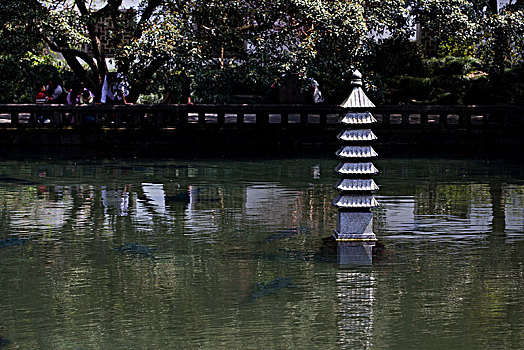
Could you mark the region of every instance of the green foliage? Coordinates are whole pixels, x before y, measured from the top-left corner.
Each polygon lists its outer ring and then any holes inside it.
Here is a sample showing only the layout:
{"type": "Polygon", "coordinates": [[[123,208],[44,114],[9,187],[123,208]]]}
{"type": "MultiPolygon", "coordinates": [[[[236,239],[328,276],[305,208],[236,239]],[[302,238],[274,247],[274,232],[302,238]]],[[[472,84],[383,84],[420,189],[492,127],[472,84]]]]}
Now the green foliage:
{"type": "MultiPolygon", "coordinates": [[[[359,41],[366,29],[361,6],[352,2],[340,1],[325,2],[306,0],[284,0],[274,1],[264,0],[252,2],[238,1],[218,1],[199,2],[194,15],[199,26],[196,36],[198,41],[202,43],[202,63],[193,68],[196,85],[196,93],[202,102],[227,102],[232,93],[257,94],[264,93],[274,80],[285,74],[298,74],[305,79],[315,76],[320,81],[330,81],[330,77],[339,77],[345,74],[353,63],[359,47],[359,41]]],[[[332,86],[323,84],[328,91],[332,86]]]]}
{"type": "MultiPolygon", "coordinates": [[[[374,96],[377,103],[394,104],[410,104],[414,103],[433,104],[515,104],[520,105],[524,104],[524,70],[521,68],[507,69],[503,77],[503,82],[498,89],[494,90],[487,74],[480,71],[474,71],[464,75],[450,75],[446,74],[423,77],[416,77],[403,75],[387,77],[383,77],[381,88],[385,91],[384,95],[374,96]]],[[[442,67],[442,71],[451,71],[451,69],[442,67]]]]}
{"type": "Polygon", "coordinates": [[[436,58],[432,58],[424,61],[424,65],[425,75],[428,76],[442,75],[447,76],[462,75],[466,75],[471,72],[477,70],[483,70],[482,63],[479,59],[471,57],[460,57],[446,56],[448,57],[436,58]]]}
{"type": "Polygon", "coordinates": [[[121,0],[88,1],[84,0],[5,0],[0,3],[0,69],[3,82],[0,100],[8,102],[30,101],[34,93],[34,82],[42,78],[38,72],[40,65],[58,65],[49,57],[40,54],[47,47],[63,55],[69,69],[57,68],[67,82],[77,79],[98,95],[108,69],[105,59],[113,53],[119,69],[126,74],[131,85],[130,100],[136,101],[141,94],[146,95],[141,101],[157,101],[165,89],[180,90],[180,81],[176,80],[177,72],[186,71],[191,80],[192,90],[199,102],[231,102],[231,94],[267,95],[270,85],[284,74],[295,75],[306,85],[310,77],[318,81],[327,103],[340,103],[350,91],[351,70],[357,66],[364,73],[368,90],[377,102],[445,101],[457,103],[475,100],[474,90],[481,96],[487,95],[486,89],[498,94],[506,88],[502,84],[514,84],[511,101],[521,101],[518,74],[508,70],[522,65],[524,48],[524,16],[522,2],[511,3],[498,11],[486,0],[368,0],[364,1],[276,0],[139,0],[133,12],[121,12],[121,0]],[[438,43],[437,57],[430,58],[422,46],[411,40],[416,23],[438,43]],[[112,52],[98,44],[101,37],[96,26],[103,21],[113,28],[108,32],[112,52]],[[472,73],[476,71],[489,73],[489,77],[472,73]],[[89,46],[92,52],[86,54],[82,49],[89,46]]]}
{"type": "Polygon", "coordinates": [[[422,47],[417,43],[404,38],[390,38],[376,42],[371,54],[366,61],[366,69],[373,70],[377,73],[383,75],[397,75],[408,74],[414,76],[418,76],[423,74],[423,54],[422,47]]]}
{"type": "Polygon", "coordinates": [[[159,103],[163,100],[163,96],[159,93],[152,93],[148,94],[142,94],[137,102],[137,103],[142,104],[155,104],[159,103]]]}
{"type": "Polygon", "coordinates": [[[49,56],[44,56],[28,53],[22,58],[9,55],[0,56],[0,103],[34,103],[38,84],[47,84],[48,79],[53,76],[59,76],[65,80],[65,84],[69,87],[75,78],[70,71],[66,70],[61,62],[49,56]]]}
{"type": "Polygon", "coordinates": [[[450,36],[441,40],[438,46],[438,57],[446,57],[450,56],[459,57],[466,57],[471,56],[475,54],[475,44],[472,39],[466,40],[458,36],[450,36]]]}
{"type": "Polygon", "coordinates": [[[481,63],[479,60],[471,58],[444,57],[444,58],[435,58],[422,61],[423,66],[422,68],[423,74],[419,76],[401,75],[397,75],[385,77],[384,82],[384,87],[387,92],[383,102],[393,104],[400,103],[404,104],[415,103],[453,104],[474,103],[485,103],[480,99],[476,99],[472,91],[481,92],[482,90],[485,96],[486,92],[481,82],[485,80],[485,76],[479,70],[481,63]]]}

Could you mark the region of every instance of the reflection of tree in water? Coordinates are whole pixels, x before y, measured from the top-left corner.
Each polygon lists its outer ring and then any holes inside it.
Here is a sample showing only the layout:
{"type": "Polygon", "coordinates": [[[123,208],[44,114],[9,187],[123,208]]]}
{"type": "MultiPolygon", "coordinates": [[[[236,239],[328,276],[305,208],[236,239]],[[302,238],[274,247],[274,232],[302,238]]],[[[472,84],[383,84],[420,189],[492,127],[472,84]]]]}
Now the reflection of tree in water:
{"type": "Polygon", "coordinates": [[[10,232],[11,228],[11,222],[9,212],[7,206],[7,204],[3,198],[1,202],[0,200],[0,233],[2,238],[10,232]]]}
{"type": "Polygon", "coordinates": [[[466,217],[469,213],[472,202],[486,202],[489,198],[489,188],[485,185],[472,185],[467,183],[449,184],[433,183],[431,184],[427,183],[422,188],[418,188],[415,195],[416,199],[415,215],[425,215],[446,214],[461,217],[466,217]]]}
{"type": "Polygon", "coordinates": [[[380,330],[376,338],[378,347],[399,348],[487,348],[492,347],[512,348],[523,342],[521,313],[524,309],[521,292],[524,287],[524,278],[521,267],[524,262],[521,252],[524,244],[508,245],[502,238],[489,236],[489,241],[479,245],[466,245],[462,242],[407,244],[399,248],[397,256],[398,264],[381,270],[378,276],[380,286],[376,294],[376,329],[380,330]],[[402,336],[393,338],[380,336],[384,334],[396,334],[402,336]],[[437,334],[441,336],[430,337],[437,334]]]}
{"type": "MultiPolygon", "coordinates": [[[[245,204],[247,183],[237,181],[239,175],[229,168],[231,181],[222,181],[225,170],[198,168],[205,180],[186,177],[188,168],[160,167],[116,167],[112,164],[96,170],[73,166],[62,171],[68,178],[51,177],[61,173],[54,165],[46,168],[48,177],[40,180],[19,166],[19,177],[38,183],[0,187],[0,203],[9,209],[0,213],[0,225],[17,225],[18,230],[31,230],[36,239],[16,252],[16,266],[2,266],[0,289],[9,287],[9,298],[2,298],[1,319],[8,319],[24,308],[30,309],[17,324],[27,324],[44,314],[51,315],[55,324],[64,329],[64,341],[88,339],[104,348],[128,338],[139,347],[164,348],[172,339],[156,329],[168,329],[180,347],[216,346],[216,334],[220,333],[221,345],[235,348],[242,336],[264,333],[273,343],[311,341],[329,348],[446,348],[519,348],[523,341],[521,316],[524,311],[521,292],[524,288],[522,240],[510,243],[503,237],[480,237],[476,243],[426,239],[410,243],[395,242],[395,258],[374,265],[371,271],[339,270],[324,261],[315,260],[316,242],[335,227],[336,212],[331,205],[334,193],[332,180],[311,184],[310,173],[305,181],[302,172],[289,170],[293,176],[276,175],[275,186],[294,194],[278,217],[260,217],[247,224],[245,204]],[[141,185],[143,179],[163,189],[165,197],[174,196],[192,186],[214,185],[194,203],[193,210],[206,214],[204,223],[217,229],[213,240],[195,239],[184,234],[188,228],[185,215],[190,203],[165,201],[164,212],[141,185]],[[246,306],[251,284],[291,275],[299,288],[262,298],[253,306],[246,306]],[[111,247],[134,242],[158,248],[155,254],[170,258],[158,261],[120,254],[111,247]],[[307,226],[311,234],[299,234],[268,244],[263,240],[271,234],[275,218],[285,218],[275,224],[287,228],[307,226]],[[116,199],[126,190],[130,199],[126,216],[116,201],[107,209],[102,198],[102,186],[113,191],[116,199]],[[155,334],[145,346],[140,338],[144,329],[155,334]],[[214,334],[200,333],[194,330],[213,330],[214,334]],[[38,186],[46,182],[40,197],[38,186]],[[42,209],[55,216],[44,216],[42,209]],[[35,294],[28,293],[37,285],[35,294]]],[[[523,186],[501,184],[499,189],[476,183],[430,185],[420,182],[409,188],[411,211],[421,203],[420,215],[466,215],[477,205],[490,205],[491,198],[503,198],[506,213],[513,212],[515,225],[522,227],[523,186]]],[[[51,348],[57,345],[46,332],[45,336],[31,333],[32,348],[51,348]]],[[[387,207],[379,207],[375,213],[376,225],[385,225],[387,207]]],[[[265,169],[265,176],[272,179],[272,170],[265,169]]],[[[248,172],[258,181],[257,174],[248,172]]]]}
{"type": "Polygon", "coordinates": [[[333,187],[322,184],[316,184],[308,187],[302,191],[297,199],[296,208],[293,212],[293,217],[297,218],[296,225],[300,226],[302,222],[306,222],[311,231],[316,235],[327,236],[332,234],[333,232],[325,230],[333,230],[336,225],[336,210],[333,209],[332,200],[336,196],[336,192],[333,187]]]}

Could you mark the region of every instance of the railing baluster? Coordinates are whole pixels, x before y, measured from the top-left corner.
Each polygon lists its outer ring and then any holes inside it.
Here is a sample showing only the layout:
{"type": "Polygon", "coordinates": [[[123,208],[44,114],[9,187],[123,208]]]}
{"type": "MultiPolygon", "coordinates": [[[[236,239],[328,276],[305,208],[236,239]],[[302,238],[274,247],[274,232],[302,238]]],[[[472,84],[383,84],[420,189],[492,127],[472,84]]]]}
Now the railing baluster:
{"type": "Polygon", "coordinates": [[[199,126],[200,124],[204,124],[206,123],[205,118],[205,112],[199,112],[198,115],[198,122],[199,126]]]}
{"type": "Polygon", "coordinates": [[[287,125],[289,122],[289,113],[287,112],[283,112],[281,115],[281,124],[283,125],[287,125]]]}
{"type": "Polygon", "coordinates": [[[448,111],[439,113],[439,122],[440,126],[447,126],[447,119],[448,111]]]}
{"type": "Polygon", "coordinates": [[[52,124],[54,126],[61,126],[62,124],[62,113],[58,111],[54,111],[53,113],[53,117],[52,124]]]}
{"type": "Polygon", "coordinates": [[[220,125],[224,125],[225,123],[225,112],[221,111],[220,110],[217,114],[217,124],[220,125]]]}
{"type": "Polygon", "coordinates": [[[471,128],[471,122],[472,116],[471,112],[467,111],[460,113],[459,116],[459,123],[462,127],[467,128],[471,128]]]}
{"type": "Polygon", "coordinates": [[[319,124],[322,128],[323,127],[327,125],[327,112],[323,111],[321,112],[320,113],[319,124]]]}
{"type": "Polygon", "coordinates": [[[427,126],[428,122],[428,112],[424,111],[423,110],[420,114],[420,124],[423,126],[427,126]]]}
{"type": "Polygon", "coordinates": [[[409,124],[409,112],[403,112],[401,115],[402,120],[401,122],[403,126],[408,126],[409,124]]]}
{"type": "Polygon", "coordinates": [[[259,125],[265,125],[269,124],[269,113],[268,113],[264,110],[265,111],[260,111],[256,113],[256,124],[259,125]]]}
{"type": "Polygon", "coordinates": [[[391,124],[390,112],[389,111],[385,111],[382,116],[382,124],[389,127],[391,124]]]}
{"type": "Polygon", "coordinates": [[[303,125],[307,125],[308,123],[308,115],[310,115],[306,112],[302,111],[300,114],[300,124],[303,125]]]}
{"type": "Polygon", "coordinates": [[[114,119],[115,127],[120,128],[122,124],[122,114],[120,110],[118,110],[113,112],[115,116],[115,121],[114,119]]]}

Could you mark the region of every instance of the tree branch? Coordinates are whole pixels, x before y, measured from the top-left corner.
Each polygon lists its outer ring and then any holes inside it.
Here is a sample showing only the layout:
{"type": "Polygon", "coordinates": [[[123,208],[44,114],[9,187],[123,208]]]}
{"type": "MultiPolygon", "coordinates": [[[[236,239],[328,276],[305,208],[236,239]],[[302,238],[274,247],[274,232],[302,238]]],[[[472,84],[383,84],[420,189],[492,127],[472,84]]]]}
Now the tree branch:
{"type": "Polygon", "coordinates": [[[144,29],[143,30],[144,25],[151,17],[156,9],[161,5],[162,1],[163,0],[149,0],[146,7],[143,12],[137,25],[136,28],[135,32],[133,34],[133,38],[137,39],[141,37],[144,29]]]}
{"type": "MultiPolygon", "coordinates": [[[[102,8],[92,13],[93,17],[97,20],[112,13],[116,11],[118,11],[118,9],[122,4],[122,0],[108,0],[108,2],[105,7],[102,8]]],[[[83,1],[81,0],[75,0],[78,1],[83,1]]]]}
{"type": "Polygon", "coordinates": [[[58,52],[64,55],[68,55],[78,57],[85,61],[94,72],[99,71],[95,63],[92,58],[86,53],[82,51],[73,49],[67,47],[63,47],[59,46],[47,36],[41,33],[43,39],[49,46],[51,50],[58,52]]]}
{"type": "MultiPolygon", "coordinates": [[[[96,14],[102,10],[97,11],[94,16],[91,14],[85,4],[85,0],[75,0],[75,3],[81,15],[88,17],[91,16],[86,23],[88,34],[90,39],[91,49],[94,57],[97,63],[96,68],[94,66],[90,66],[93,72],[94,77],[96,77],[98,85],[101,85],[103,81],[103,78],[107,72],[107,65],[105,61],[105,56],[102,51],[100,39],[96,30],[96,23],[99,21],[100,17],[96,17],[96,14]]],[[[117,0],[114,4],[118,3],[117,9],[121,4],[122,0],[117,0]]],[[[107,8],[113,2],[109,1],[105,8],[107,8]]]]}
{"type": "Polygon", "coordinates": [[[149,85],[153,75],[167,60],[167,57],[157,56],[157,58],[153,59],[149,65],[144,69],[142,71],[141,77],[137,81],[131,88],[131,89],[128,101],[135,103],[139,96],[147,87],[149,85]]]}

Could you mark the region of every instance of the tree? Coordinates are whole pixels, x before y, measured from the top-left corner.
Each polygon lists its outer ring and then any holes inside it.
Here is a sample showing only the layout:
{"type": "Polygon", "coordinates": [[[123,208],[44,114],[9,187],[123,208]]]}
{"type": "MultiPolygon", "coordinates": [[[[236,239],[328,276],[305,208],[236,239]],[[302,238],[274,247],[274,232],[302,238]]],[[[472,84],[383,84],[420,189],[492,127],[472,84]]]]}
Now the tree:
{"type": "Polygon", "coordinates": [[[184,5],[182,1],[143,0],[135,11],[131,12],[134,16],[130,20],[121,9],[122,0],[108,0],[98,7],[99,3],[85,0],[50,0],[46,1],[30,0],[26,1],[8,0],[2,2],[2,12],[10,20],[3,25],[1,45],[3,55],[11,55],[18,50],[33,51],[44,44],[53,51],[62,54],[69,67],[80,81],[99,96],[105,75],[109,72],[106,59],[109,55],[108,48],[102,45],[104,39],[108,40],[121,70],[133,76],[130,99],[134,101],[150,82],[154,72],[167,63],[180,46],[187,48],[190,28],[189,24],[183,14],[184,5]],[[107,22],[112,29],[108,38],[103,38],[99,28],[107,22]],[[10,41],[14,36],[21,44],[10,41]]]}
{"type": "Polygon", "coordinates": [[[218,90],[234,92],[234,86],[258,86],[259,90],[267,89],[275,80],[285,73],[297,75],[305,84],[311,76],[321,79],[324,87],[328,89],[338,82],[330,81],[331,77],[338,79],[345,77],[359,51],[361,38],[367,31],[363,15],[363,6],[357,2],[339,1],[299,0],[239,0],[235,1],[219,0],[198,1],[194,9],[194,20],[197,25],[196,37],[202,48],[202,63],[195,73],[203,88],[197,87],[197,92],[208,100],[216,99],[218,90]]]}
{"type": "Polygon", "coordinates": [[[524,26],[524,5],[522,1],[510,2],[505,6],[498,8],[497,1],[489,0],[417,0],[412,3],[413,13],[426,32],[438,39],[441,45],[449,45],[443,54],[468,55],[482,59],[487,66],[489,72],[493,75],[499,76],[504,72],[504,68],[516,61],[514,52],[522,52],[522,38],[524,26]],[[455,49],[462,46],[462,50],[455,49]]]}
{"type": "Polygon", "coordinates": [[[122,11],[123,0],[5,0],[0,3],[1,17],[0,59],[12,64],[29,53],[36,55],[45,46],[61,54],[76,77],[98,96],[108,69],[106,59],[112,55],[119,69],[126,74],[131,85],[129,100],[136,101],[139,95],[165,85],[174,71],[186,71],[192,78],[195,92],[201,101],[214,102],[228,101],[229,95],[246,90],[263,93],[282,74],[295,74],[306,86],[310,77],[318,80],[329,102],[337,103],[347,93],[352,67],[359,67],[372,55],[380,49],[381,37],[390,37],[389,42],[400,48],[412,46],[406,44],[414,33],[414,22],[419,22],[425,31],[439,40],[442,54],[483,58],[493,76],[500,74],[508,64],[522,61],[524,24],[522,1],[511,2],[499,10],[491,0],[187,0],[142,0],[130,11],[122,11]],[[106,24],[110,27],[107,38],[98,30],[106,24]]]}
{"type": "MultiPolygon", "coordinates": [[[[90,89],[98,95],[108,70],[106,60],[108,55],[98,28],[103,21],[111,23],[110,43],[120,70],[127,74],[131,83],[131,100],[135,100],[153,81],[154,76],[161,76],[176,67],[191,70],[200,87],[212,81],[218,86],[239,78],[247,84],[265,85],[285,72],[300,73],[305,80],[308,75],[345,75],[360,47],[360,39],[367,29],[363,16],[363,6],[357,2],[306,0],[207,0],[203,1],[157,0],[142,0],[136,11],[136,21],[129,26],[121,12],[122,0],[106,0],[98,7],[88,0],[28,0],[22,13],[30,15],[17,17],[14,26],[20,28],[17,35],[27,40],[26,48],[43,42],[52,50],[62,54],[70,69],[90,89]]],[[[23,3],[19,0],[7,0],[8,6],[15,7],[23,3]]],[[[213,99],[209,93],[205,98],[209,100],[213,99]]]]}

